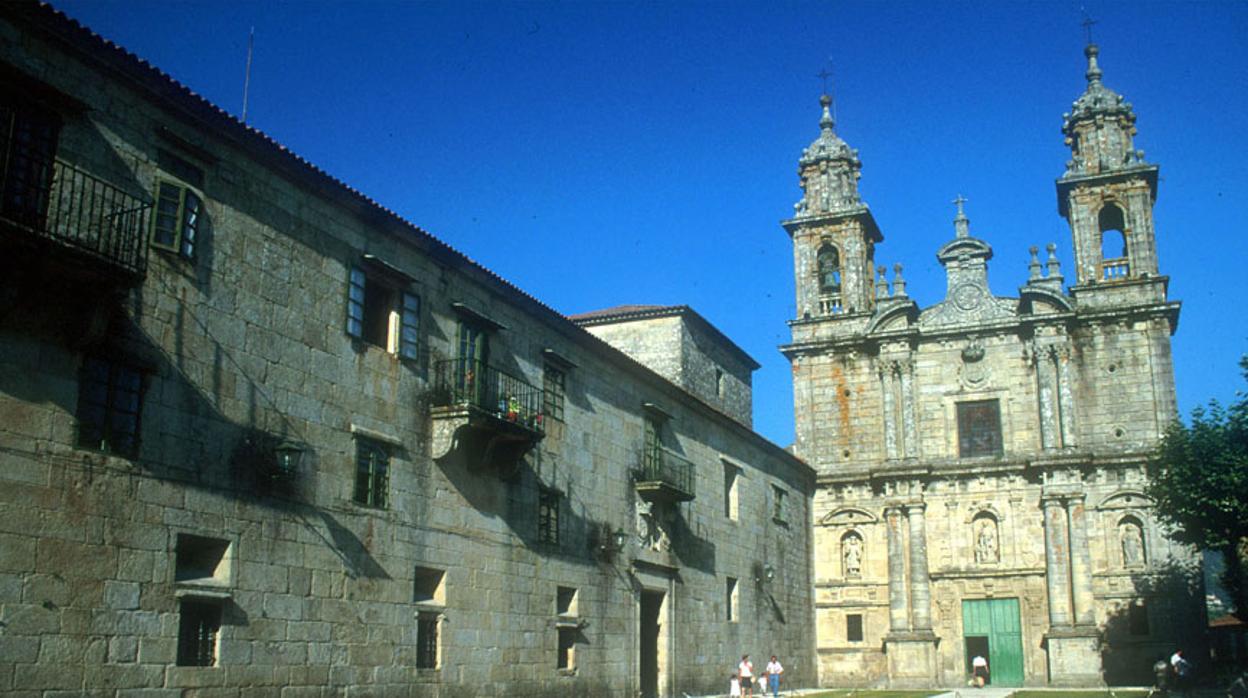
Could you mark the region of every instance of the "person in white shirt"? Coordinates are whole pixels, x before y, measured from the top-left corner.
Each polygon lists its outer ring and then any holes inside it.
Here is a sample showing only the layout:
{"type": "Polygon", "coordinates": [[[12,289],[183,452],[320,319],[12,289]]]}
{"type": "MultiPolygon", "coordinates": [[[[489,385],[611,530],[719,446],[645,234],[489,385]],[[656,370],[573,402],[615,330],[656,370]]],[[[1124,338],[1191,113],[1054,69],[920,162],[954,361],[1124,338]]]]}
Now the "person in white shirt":
{"type": "Polygon", "coordinates": [[[986,659],[981,655],[976,655],[972,661],[973,679],[976,687],[983,687],[987,681],[989,676],[988,663],[986,659]]]}
{"type": "Polygon", "coordinates": [[[749,654],[744,654],[738,666],[738,677],[740,680],[740,685],[743,696],[752,696],[753,678],[753,670],[752,663],[749,662],[749,654]]]}
{"type": "Polygon", "coordinates": [[[779,687],[781,675],[784,671],[783,667],[775,655],[772,655],[770,660],[766,667],[766,674],[768,678],[768,684],[774,698],[778,697],[779,693],[779,687]]]}

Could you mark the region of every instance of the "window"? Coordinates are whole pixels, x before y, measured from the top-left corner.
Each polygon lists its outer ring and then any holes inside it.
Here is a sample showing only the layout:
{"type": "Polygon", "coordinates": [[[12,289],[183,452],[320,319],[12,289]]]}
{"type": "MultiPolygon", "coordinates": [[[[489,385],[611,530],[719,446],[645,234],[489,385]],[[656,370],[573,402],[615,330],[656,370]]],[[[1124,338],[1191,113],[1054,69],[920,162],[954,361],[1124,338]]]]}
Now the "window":
{"type": "Polygon", "coordinates": [[[416,640],[417,650],[416,665],[418,669],[436,669],[439,665],[439,648],[438,635],[440,614],[431,612],[420,612],[417,617],[417,636],[416,640]]]}
{"type": "Polygon", "coordinates": [[[1124,215],[1122,209],[1115,204],[1109,203],[1102,208],[1098,215],[1098,225],[1101,237],[1102,269],[1102,280],[1110,280],[1123,278],[1129,275],[1129,256],[1126,240],[1124,215]]]}
{"type": "Polygon", "coordinates": [[[786,513],[785,509],[786,505],[787,492],[783,488],[773,485],[773,506],[772,508],[773,520],[778,523],[786,523],[786,513]]]}
{"type": "Polygon", "coordinates": [[[648,473],[653,473],[658,471],[662,464],[661,443],[662,420],[653,416],[644,416],[643,470],[648,473]]]}
{"type": "Polygon", "coordinates": [[[724,373],[721,369],[717,367],[714,372],[715,378],[715,390],[717,397],[722,399],[725,395],[725,386],[724,373]]]}
{"type": "Polygon", "coordinates": [[[152,242],[153,246],[173,251],[187,259],[194,259],[197,237],[200,226],[202,202],[199,196],[188,187],[169,181],[160,181],[157,188],[156,205],[153,217],[152,242]]]}
{"type": "Polygon", "coordinates": [[[445,571],[440,569],[417,566],[414,573],[414,579],[413,602],[419,604],[442,606],[445,605],[445,571]]]}
{"type": "Polygon", "coordinates": [[[998,399],[959,403],[956,405],[959,440],[959,456],[964,457],[993,456],[1002,456],[1002,443],[1001,428],[998,399]]]}
{"type": "Polygon", "coordinates": [[[547,417],[562,421],[564,417],[565,387],[565,372],[546,363],[544,368],[543,379],[543,412],[547,417]]]}
{"type": "Polygon", "coordinates": [[[573,671],[575,668],[575,648],[577,633],[576,628],[563,627],[557,628],[558,638],[557,669],[565,671],[573,671]]]}
{"type": "Polygon", "coordinates": [[[726,595],[725,600],[725,619],[729,622],[737,622],[739,619],[739,588],[738,579],[733,577],[727,577],[725,591],[726,595]]]}
{"type": "Polygon", "coordinates": [[[96,357],[87,357],[84,361],[80,378],[77,415],[78,421],[78,445],[132,458],[139,454],[139,431],[143,386],[142,375],[135,369],[110,360],[96,357]]]}
{"type": "Polygon", "coordinates": [[[825,243],[820,248],[817,254],[817,264],[820,293],[824,295],[840,294],[841,289],[841,266],[839,256],[839,252],[835,246],[825,243]]]}
{"type": "Polygon", "coordinates": [[[538,494],[538,542],[557,545],[559,541],[559,514],[561,497],[559,492],[553,489],[541,487],[538,494]]]}
{"type": "Polygon", "coordinates": [[[179,629],[177,651],[177,665],[207,667],[216,665],[218,635],[221,624],[221,605],[217,602],[198,599],[184,598],[179,602],[179,629]]]}
{"type": "Polygon", "coordinates": [[[737,520],[739,515],[739,485],[741,469],[733,464],[724,462],[724,515],[731,520],[737,520]]]}
{"type": "Polygon", "coordinates": [[[846,638],[848,642],[860,642],[864,640],[863,623],[863,616],[860,614],[846,614],[846,638]]]}
{"type": "Polygon", "coordinates": [[[387,496],[389,458],[387,449],[379,443],[361,438],[357,440],[357,468],[354,492],[354,501],[364,505],[379,508],[386,508],[387,496]]]}
{"type": "Polygon", "coordinates": [[[0,214],[9,219],[39,229],[43,229],[49,205],[53,172],[53,166],[60,126],[59,119],[54,115],[27,106],[28,101],[11,95],[0,95],[0,165],[4,166],[0,173],[0,214]]]}
{"type": "MultiPolygon", "coordinates": [[[[408,360],[417,360],[419,355],[420,296],[397,287],[407,282],[398,278],[401,274],[395,270],[388,277],[378,273],[370,273],[362,266],[352,266],[349,275],[347,309],[347,332],[350,336],[386,350],[408,360]]],[[[373,262],[373,267],[382,268],[381,262],[373,262]]]]}
{"type": "Polygon", "coordinates": [[[229,584],[233,557],[229,540],[186,534],[178,534],[176,539],[175,562],[175,582],[224,586],[229,584]]]}
{"type": "Polygon", "coordinates": [[[577,588],[558,586],[556,596],[556,607],[557,617],[556,621],[557,637],[557,669],[572,672],[575,668],[575,647],[580,628],[580,624],[577,618],[578,612],[578,595],[577,588]]]}

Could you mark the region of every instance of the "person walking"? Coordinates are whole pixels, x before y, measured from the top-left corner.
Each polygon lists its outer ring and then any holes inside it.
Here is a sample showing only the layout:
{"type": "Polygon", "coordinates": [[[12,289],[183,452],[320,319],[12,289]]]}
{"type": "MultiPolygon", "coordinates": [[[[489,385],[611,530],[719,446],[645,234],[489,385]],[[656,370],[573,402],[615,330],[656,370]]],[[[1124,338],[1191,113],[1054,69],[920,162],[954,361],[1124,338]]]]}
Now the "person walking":
{"type": "Polygon", "coordinates": [[[768,685],[772,693],[773,698],[777,698],[779,694],[779,687],[782,674],[784,670],[776,655],[772,655],[770,660],[766,667],[766,673],[768,681],[768,685]]]}
{"type": "Polygon", "coordinates": [[[752,664],[749,660],[749,654],[744,654],[738,666],[738,676],[743,697],[744,696],[752,696],[753,681],[754,677],[753,668],[752,664]]]}

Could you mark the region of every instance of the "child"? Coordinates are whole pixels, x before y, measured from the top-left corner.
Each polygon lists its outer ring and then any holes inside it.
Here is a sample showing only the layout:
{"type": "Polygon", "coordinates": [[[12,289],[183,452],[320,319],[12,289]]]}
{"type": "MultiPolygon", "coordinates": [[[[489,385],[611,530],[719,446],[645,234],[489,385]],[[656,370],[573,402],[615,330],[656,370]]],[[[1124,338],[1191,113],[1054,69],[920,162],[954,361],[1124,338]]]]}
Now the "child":
{"type": "Polygon", "coordinates": [[[740,682],[738,676],[734,673],[730,678],[730,691],[729,696],[733,698],[739,698],[741,695],[740,682]]]}

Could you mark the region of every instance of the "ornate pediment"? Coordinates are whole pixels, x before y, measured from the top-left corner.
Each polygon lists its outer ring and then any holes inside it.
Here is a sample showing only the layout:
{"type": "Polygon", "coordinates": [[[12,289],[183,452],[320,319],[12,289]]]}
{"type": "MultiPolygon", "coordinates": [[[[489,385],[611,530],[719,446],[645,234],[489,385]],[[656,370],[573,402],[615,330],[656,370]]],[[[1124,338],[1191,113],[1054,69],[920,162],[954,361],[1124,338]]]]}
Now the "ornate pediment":
{"type": "Polygon", "coordinates": [[[1121,490],[1106,497],[1096,506],[1096,510],[1101,511],[1124,510],[1134,510],[1153,506],[1153,501],[1140,490],[1121,490]]]}
{"type": "Polygon", "coordinates": [[[878,523],[879,519],[865,509],[854,507],[841,507],[825,515],[820,521],[820,525],[833,527],[844,526],[853,526],[878,523]]]}

